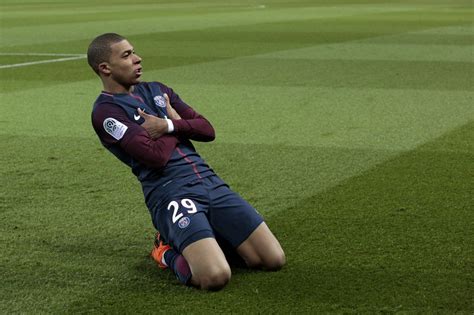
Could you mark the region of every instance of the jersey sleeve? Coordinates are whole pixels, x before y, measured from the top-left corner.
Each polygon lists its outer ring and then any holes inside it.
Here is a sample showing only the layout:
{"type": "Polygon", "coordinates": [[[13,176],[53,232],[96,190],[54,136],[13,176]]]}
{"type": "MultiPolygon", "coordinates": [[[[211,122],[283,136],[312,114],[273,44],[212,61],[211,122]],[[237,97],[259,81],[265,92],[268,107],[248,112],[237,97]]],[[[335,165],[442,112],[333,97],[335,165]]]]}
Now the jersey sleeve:
{"type": "Polygon", "coordinates": [[[144,128],[129,119],[124,110],[113,104],[109,103],[103,103],[98,105],[93,112],[92,117],[92,122],[94,129],[101,140],[106,146],[117,145],[136,160],[152,168],[163,168],[167,163],[179,140],[176,136],[169,134],[153,140],[150,137],[144,128]]]}
{"type": "Polygon", "coordinates": [[[158,83],[162,91],[168,95],[171,105],[181,117],[181,120],[172,120],[175,129],[174,133],[180,137],[182,137],[193,140],[206,142],[215,140],[215,130],[209,121],[203,116],[195,111],[192,107],[187,104],[169,87],[161,83],[158,83]]]}

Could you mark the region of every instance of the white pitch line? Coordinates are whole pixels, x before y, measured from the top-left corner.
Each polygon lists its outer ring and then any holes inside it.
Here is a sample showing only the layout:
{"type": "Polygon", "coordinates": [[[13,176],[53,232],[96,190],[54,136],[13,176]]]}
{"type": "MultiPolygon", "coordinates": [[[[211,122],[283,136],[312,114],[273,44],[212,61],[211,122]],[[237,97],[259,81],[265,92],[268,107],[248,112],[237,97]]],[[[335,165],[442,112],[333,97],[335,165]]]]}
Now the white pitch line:
{"type": "Polygon", "coordinates": [[[20,63],[16,64],[0,65],[0,69],[11,68],[27,66],[32,65],[43,64],[48,63],[52,63],[66,61],[72,60],[83,59],[87,56],[83,55],[80,55],[80,56],[77,55],[73,57],[60,58],[56,59],[43,60],[31,62],[20,63]]]}
{"type": "Polygon", "coordinates": [[[71,56],[71,57],[75,56],[79,57],[80,56],[87,56],[84,54],[77,54],[57,53],[32,53],[10,52],[0,52],[0,56],[60,56],[64,57],[71,56]]]}

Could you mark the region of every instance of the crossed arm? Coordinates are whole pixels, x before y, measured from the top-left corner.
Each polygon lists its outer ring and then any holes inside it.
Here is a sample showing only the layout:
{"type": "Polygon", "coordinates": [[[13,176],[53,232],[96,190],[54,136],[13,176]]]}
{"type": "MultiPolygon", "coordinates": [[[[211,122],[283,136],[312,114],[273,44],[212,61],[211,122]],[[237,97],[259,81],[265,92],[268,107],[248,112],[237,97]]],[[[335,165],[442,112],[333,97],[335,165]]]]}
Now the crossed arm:
{"type": "Polygon", "coordinates": [[[93,115],[93,122],[94,128],[102,141],[107,146],[118,146],[129,155],[136,160],[150,167],[159,169],[164,167],[167,163],[180,139],[188,139],[198,141],[212,141],[215,137],[214,127],[201,115],[194,111],[191,107],[186,104],[170,89],[171,100],[166,97],[167,105],[168,118],[173,123],[174,129],[173,133],[168,133],[168,124],[166,120],[143,112],[139,112],[145,121],[142,125],[139,125],[129,119],[124,111],[116,105],[106,103],[100,105],[93,115]],[[103,126],[104,120],[111,117],[120,123],[126,131],[121,135],[120,139],[115,138],[106,132],[103,126]]]}
{"type": "MultiPolygon", "coordinates": [[[[194,111],[192,108],[181,102],[178,102],[176,108],[172,107],[168,96],[165,92],[166,107],[168,115],[167,119],[169,119],[173,127],[173,133],[180,137],[203,142],[213,141],[215,137],[215,133],[211,124],[202,116],[194,111]]],[[[138,108],[139,115],[146,121],[140,126],[145,129],[152,139],[157,139],[165,134],[169,132],[169,124],[166,120],[153,115],[150,115],[138,108]]]]}

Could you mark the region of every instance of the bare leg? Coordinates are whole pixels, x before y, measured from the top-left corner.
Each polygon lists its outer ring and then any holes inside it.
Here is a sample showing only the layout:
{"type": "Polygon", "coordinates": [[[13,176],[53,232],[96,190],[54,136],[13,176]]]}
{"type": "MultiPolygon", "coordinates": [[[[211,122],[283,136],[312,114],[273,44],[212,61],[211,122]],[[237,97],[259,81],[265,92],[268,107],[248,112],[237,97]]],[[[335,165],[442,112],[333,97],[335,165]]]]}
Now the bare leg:
{"type": "Polygon", "coordinates": [[[222,289],[229,281],[231,277],[231,272],[230,267],[221,249],[214,238],[204,238],[189,245],[184,249],[182,254],[188,263],[192,273],[191,284],[202,289],[215,290],[222,289]]]}
{"type": "Polygon", "coordinates": [[[264,221],[251,234],[236,250],[245,261],[249,267],[256,268],[262,268],[268,270],[280,270],[286,262],[285,254],[280,244],[268,227],[264,221]]]}

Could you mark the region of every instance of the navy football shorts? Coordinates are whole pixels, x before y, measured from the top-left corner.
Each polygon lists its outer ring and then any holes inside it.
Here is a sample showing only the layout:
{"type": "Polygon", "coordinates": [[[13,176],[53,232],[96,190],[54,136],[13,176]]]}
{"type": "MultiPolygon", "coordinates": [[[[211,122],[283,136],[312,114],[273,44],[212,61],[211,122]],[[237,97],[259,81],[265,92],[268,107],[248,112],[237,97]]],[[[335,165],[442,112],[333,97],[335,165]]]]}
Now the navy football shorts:
{"type": "Polygon", "coordinates": [[[155,193],[158,200],[151,209],[152,219],[155,226],[159,231],[165,241],[181,253],[186,246],[201,239],[211,237],[216,238],[216,235],[229,243],[235,248],[248,238],[251,233],[262,223],[263,219],[251,205],[236,193],[232,191],[226,183],[216,175],[182,184],[172,183],[155,193]]]}

